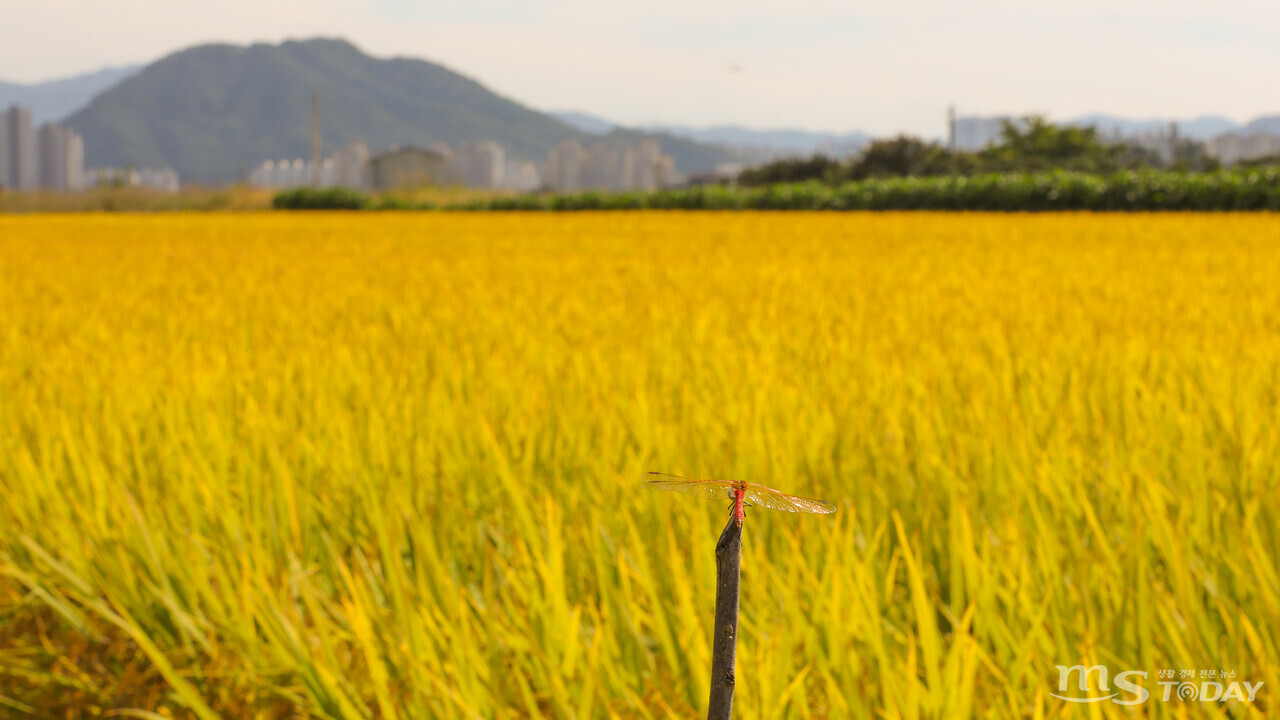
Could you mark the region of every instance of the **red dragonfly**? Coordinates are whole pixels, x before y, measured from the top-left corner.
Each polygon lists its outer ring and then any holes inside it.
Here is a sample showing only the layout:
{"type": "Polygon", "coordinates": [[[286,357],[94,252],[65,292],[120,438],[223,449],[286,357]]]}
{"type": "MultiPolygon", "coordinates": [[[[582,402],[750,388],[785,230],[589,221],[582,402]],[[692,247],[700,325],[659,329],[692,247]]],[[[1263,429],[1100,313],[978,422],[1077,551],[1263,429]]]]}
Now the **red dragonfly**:
{"type": "Polygon", "coordinates": [[[780,511],[822,514],[834,513],[837,509],[834,505],[826,501],[789,495],[768,487],[750,482],[719,479],[698,480],[656,472],[648,472],[654,478],[644,481],[648,487],[682,493],[710,499],[723,498],[733,500],[733,518],[740,528],[745,515],[744,506],[757,506],[780,511]]]}

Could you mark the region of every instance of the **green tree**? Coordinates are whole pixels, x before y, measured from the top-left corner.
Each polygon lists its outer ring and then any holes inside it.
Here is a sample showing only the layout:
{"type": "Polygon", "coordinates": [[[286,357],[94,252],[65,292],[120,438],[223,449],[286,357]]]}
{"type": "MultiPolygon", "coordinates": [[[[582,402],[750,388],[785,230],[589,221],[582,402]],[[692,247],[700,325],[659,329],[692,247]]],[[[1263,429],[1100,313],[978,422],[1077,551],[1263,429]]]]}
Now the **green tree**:
{"type": "Polygon", "coordinates": [[[978,153],[978,164],[982,171],[1008,172],[1013,171],[1030,172],[1057,169],[1087,172],[1112,172],[1120,168],[1118,160],[1123,150],[1120,146],[1102,142],[1095,127],[1060,126],[1052,124],[1042,116],[1028,116],[1018,123],[1007,121],[1003,123],[1000,143],[978,153]]]}
{"type": "Polygon", "coordinates": [[[894,138],[870,143],[852,164],[849,175],[854,179],[863,179],[881,177],[925,176],[947,174],[952,171],[952,155],[936,143],[928,143],[921,139],[904,135],[900,135],[894,138]]]}
{"type": "Polygon", "coordinates": [[[745,170],[740,175],[738,179],[739,184],[745,186],[756,186],[783,183],[801,182],[815,180],[831,183],[838,183],[847,179],[847,168],[839,161],[820,154],[816,154],[811,157],[783,159],[745,170]]]}

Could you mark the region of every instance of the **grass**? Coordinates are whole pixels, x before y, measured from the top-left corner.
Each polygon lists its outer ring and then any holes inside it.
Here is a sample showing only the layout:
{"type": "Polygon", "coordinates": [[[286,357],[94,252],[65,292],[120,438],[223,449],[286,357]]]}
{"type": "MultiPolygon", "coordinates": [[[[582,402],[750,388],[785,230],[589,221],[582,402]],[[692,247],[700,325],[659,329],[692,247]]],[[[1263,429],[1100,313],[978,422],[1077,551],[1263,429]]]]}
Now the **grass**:
{"type": "Polygon", "coordinates": [[[1072,706],[1056,700],[1056,664],[1099,663],[1156,674],[1161,668],[1228,669],[1264,686],[1255,705],[1151,701],[1132,710],[1149,717],[1263,717],[1273,710],[1280,656],[1279,500],[1280,219],[1266,215],[645,214],[301,214],[0,217],[0,591],[0,716],[86,717],[115,708],[186,717],[686,717],[700,714],[707,692],[716,542],[725,504],[639,490],[644,470],[747,479],[839,505],[831,518],[750,510],[745,530],[736,709],[743,718],[1075,717],[1116,714],[1121,706],[1072,706]]]}
{"type": "Polygon", "coordinates": [[[98,187],[76,192],[33,191],[17,192],[0,190],[0,212],[9,213],[129,212],[223,211],[264,210],[270,208],[272,191],[239,186],[219,188],[186,187],[178,192],[168,192],[150,188],[134,187],[98,187]]]}
{"type": "MultiPolygon", "coordinates": [[[[259,211],[271,209],[273,197],[281,192],[273,189],[233,186],[210,188],[187,186],[174,193],[154,189],[138,187],[97,187],[78,192],[32,191],[17,192],[0,188],[0,213],[150,212],[259,211]]],[[[496,198],[511,196],[511,193],[455,186],[441,187],[428,186],[420,188],[372,194],[372,207],[380,209],[404,209],[425,208],[468,202],[489,202],[496,198]]]]}

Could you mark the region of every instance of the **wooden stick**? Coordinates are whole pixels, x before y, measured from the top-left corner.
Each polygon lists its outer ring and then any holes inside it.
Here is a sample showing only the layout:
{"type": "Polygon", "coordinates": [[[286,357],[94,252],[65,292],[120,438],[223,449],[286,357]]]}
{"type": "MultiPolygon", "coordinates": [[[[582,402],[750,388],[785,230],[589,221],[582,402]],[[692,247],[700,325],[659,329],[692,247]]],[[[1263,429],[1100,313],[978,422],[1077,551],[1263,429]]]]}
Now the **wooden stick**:
{"type": "Polygon", "coordinates": [[[716,548],[717,572],[717,585],[712,668],[708,720],[730,720],[735,682],[736,645],[738,624],[742,527],[731,517],[719,539],[716,548]]]}

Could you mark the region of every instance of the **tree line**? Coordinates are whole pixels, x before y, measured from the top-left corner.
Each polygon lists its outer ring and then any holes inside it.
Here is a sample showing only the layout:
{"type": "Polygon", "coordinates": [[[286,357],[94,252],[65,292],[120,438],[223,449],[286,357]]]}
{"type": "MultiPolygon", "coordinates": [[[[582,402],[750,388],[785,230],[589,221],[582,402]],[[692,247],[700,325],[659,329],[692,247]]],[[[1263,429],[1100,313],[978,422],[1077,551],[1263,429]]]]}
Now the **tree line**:
{"type": "Polygon", "coordinates": [[[1127,170],[1162,169],[1205,172],[1219,169],[1219,162],[1207,155],[1202,144],[1188,139],[1174,140],[1171,161],[1152,150],[1131,144],[1104,141],[1095,127],[1057,126],[1040,116],[1029,116],[1021,122],[1003,121],[999,141],[980,151],[951,151],[940,144],[905,135],[872,142],[857,157],[842,160],[819,154],[806,158],[784,159],[744,170],[737,179],[741,185],[756,186],[817,180],[832,185],[872,179],[901,177],[972,176],[999,173],[1037,173],[1057,170],[1094,174],[1109,174],[1127,170]]]}

